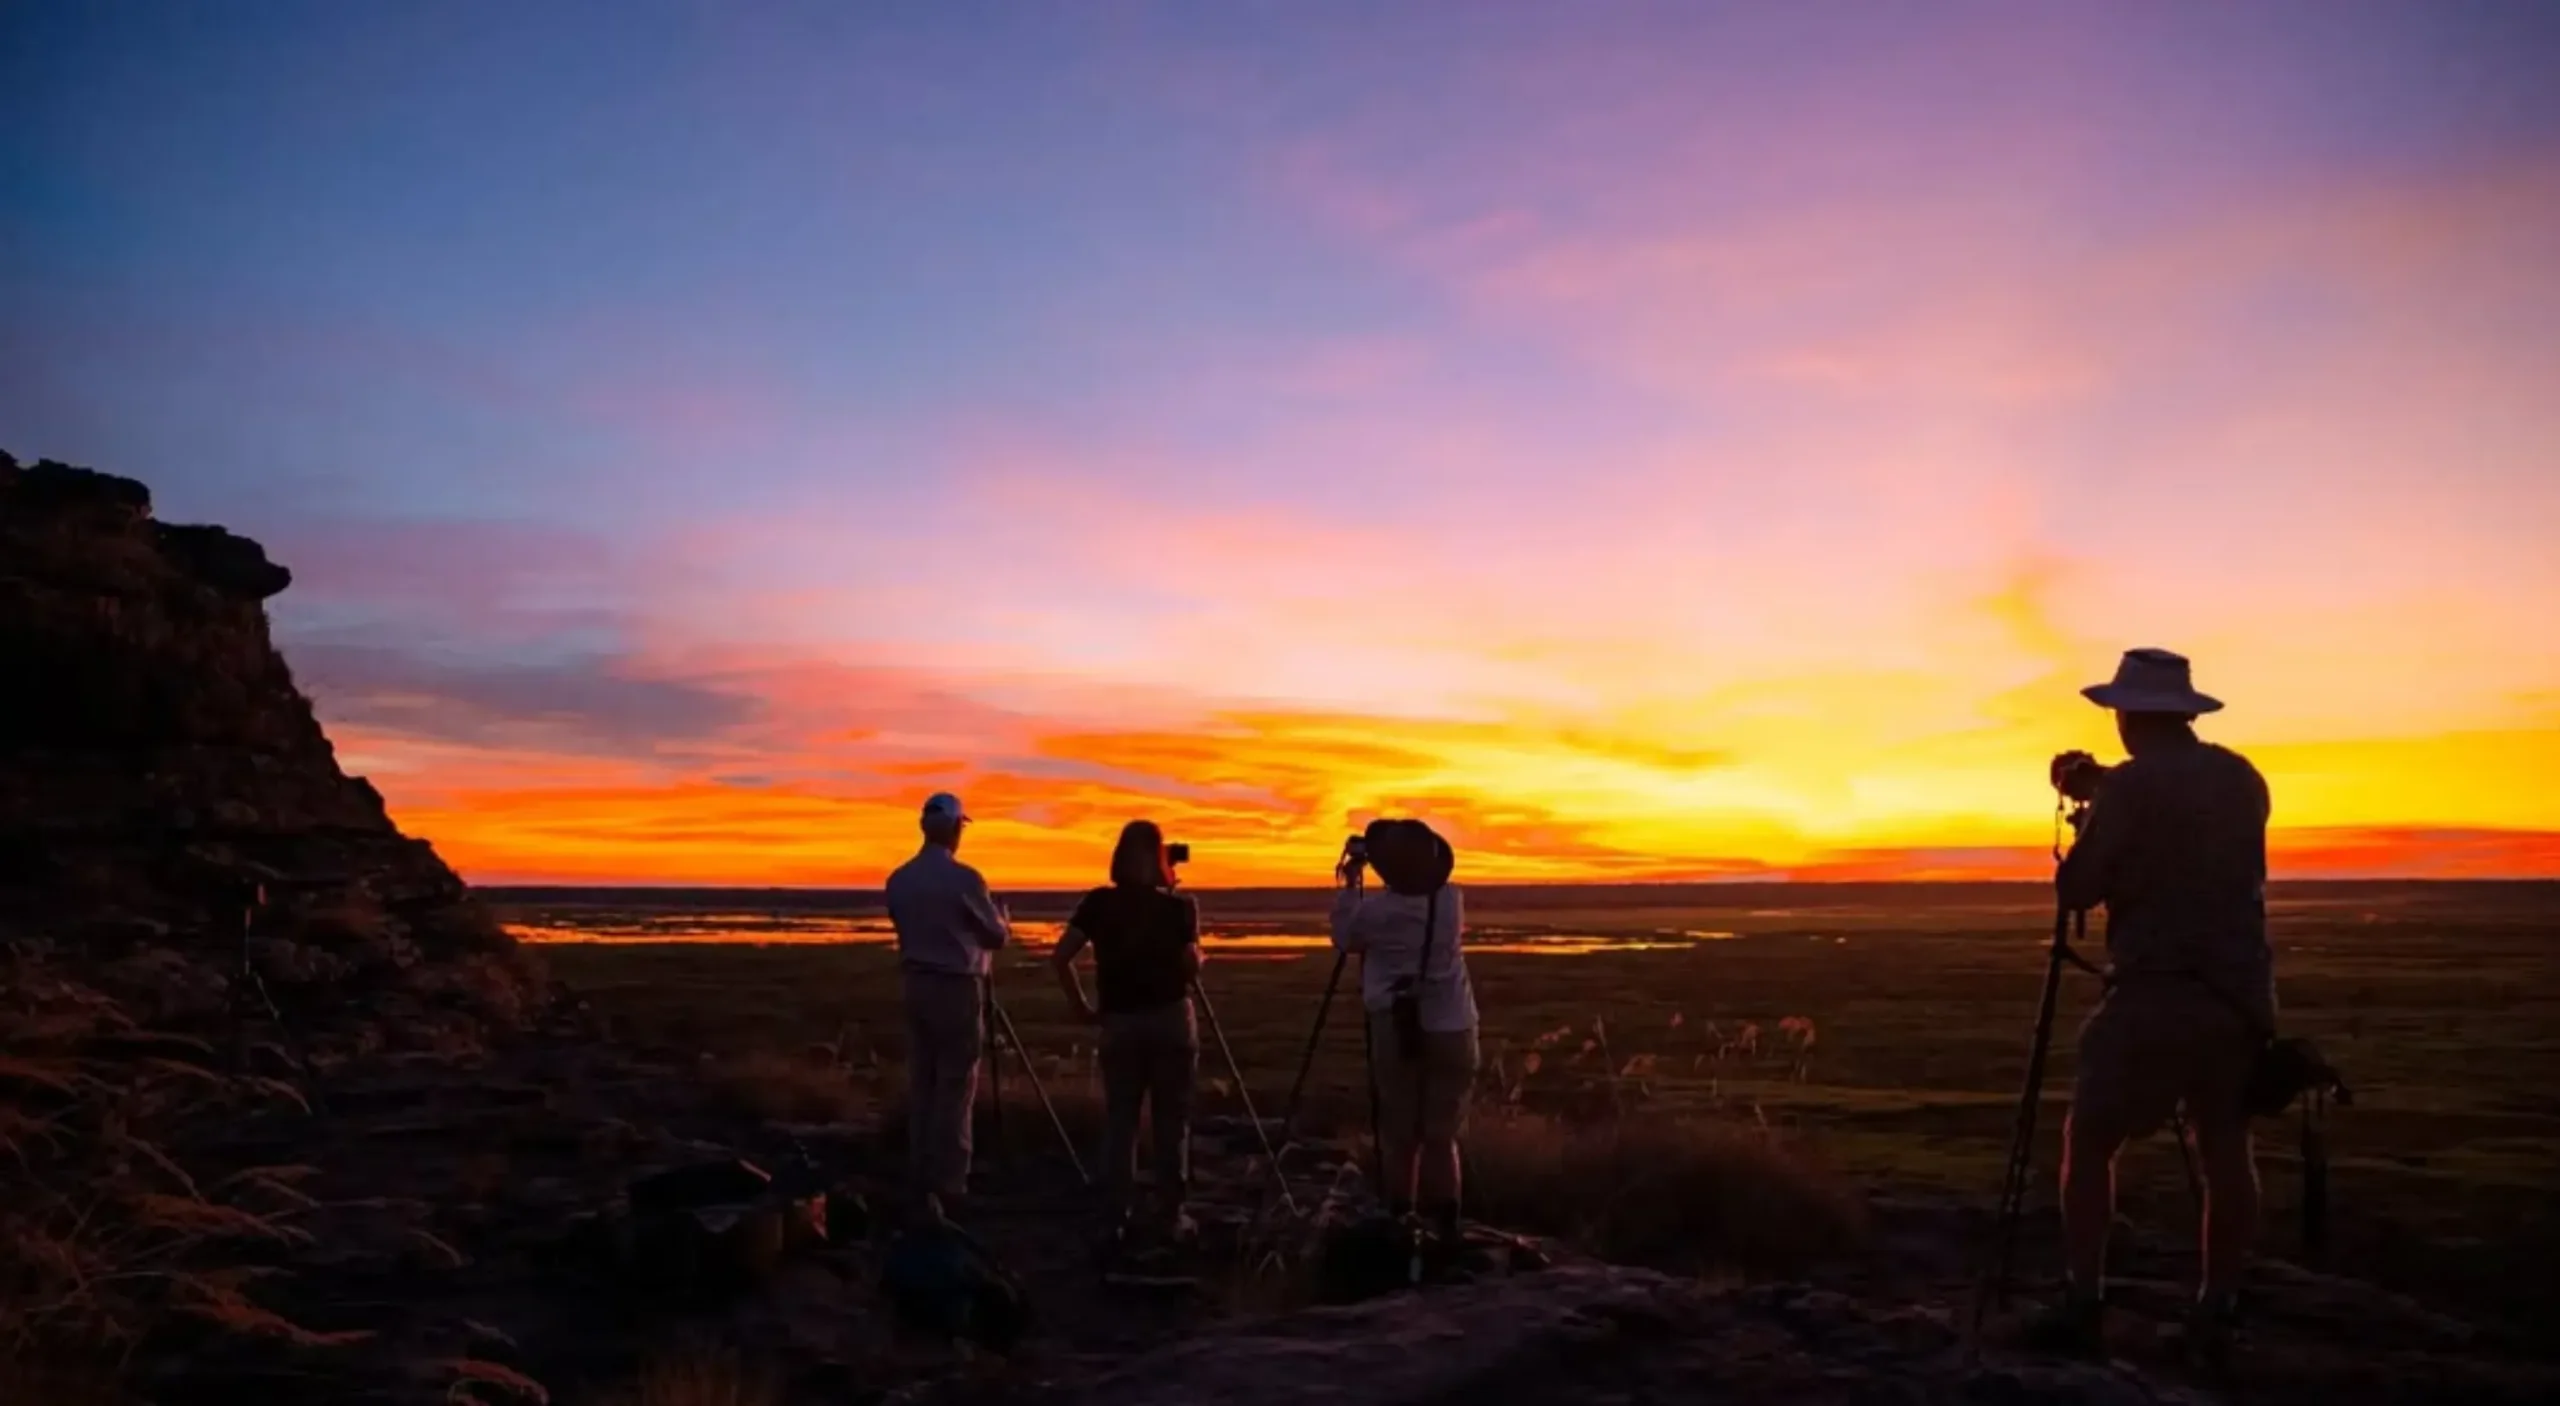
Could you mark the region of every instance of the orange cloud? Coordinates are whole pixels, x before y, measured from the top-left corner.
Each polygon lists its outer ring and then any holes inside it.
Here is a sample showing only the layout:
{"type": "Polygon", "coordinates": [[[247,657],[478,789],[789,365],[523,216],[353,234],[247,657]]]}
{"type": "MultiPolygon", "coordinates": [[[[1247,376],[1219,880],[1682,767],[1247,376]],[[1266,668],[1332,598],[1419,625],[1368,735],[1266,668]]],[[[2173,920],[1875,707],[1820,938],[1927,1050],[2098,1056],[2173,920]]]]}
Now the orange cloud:
{"type": "MultiPolygon", "coordinates": [[[[1781,877],[1834,880],[2037,878],[2049,869],[2039,761],[1988,732],[1960,735],[1941,753],[1916,740],[1862,738],[1837,708],[1814,712],[1800,741],[1765,715],[1729,756],[1504,723],[1454,723],[1277,711],[1205,715],[1195,729],[1158,732],[1030,723],[1031,744],[1014,756],[861,760],[828,749],[760,754],[753,776],[714,764],[521,754],[340,730],[340,750],[351,770],[372,770],[398,816],[477,880],[870,886],[915,843],[914,809],[925,788],[960,788],[981,821],[970,844],[1006,886],[1078,886],[1099,873],[1119,824],[1144,815],[1200,846],[1194,881],[1208,886],[1321,882],[1342,834],[1382,812],[1429,815],[1464,851],[1464,874],[1477,882],[1781,877]],[[1874,773],[1829,770],[1820,740],[1838,735],[1874,773]]],[[[2272,847],[2280,877],[2560,875],[2560,831],[2539,820],[2560,777],[2560,731],[2365,743],[2277,744],[2251,750],[2270,777],[2281,822],[2272,847]],[[2491,815],[2495,823],[2387,824],[2374,816],[2491,815]]],[[[1827,688],[1812,680],[1800,697],[1820,704],[1827,688]]]]}

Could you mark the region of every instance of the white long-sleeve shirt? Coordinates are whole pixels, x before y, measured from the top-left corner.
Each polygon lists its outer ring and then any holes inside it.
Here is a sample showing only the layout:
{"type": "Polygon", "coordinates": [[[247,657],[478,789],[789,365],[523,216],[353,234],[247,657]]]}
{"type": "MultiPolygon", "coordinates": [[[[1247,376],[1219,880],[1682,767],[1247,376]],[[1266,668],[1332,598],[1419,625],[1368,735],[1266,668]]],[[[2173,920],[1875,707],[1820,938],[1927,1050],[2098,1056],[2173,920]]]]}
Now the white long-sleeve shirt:
{"type": "MultiPolygon", "coordinates": [[[[1373,1013],[1390,1009],[1397,982],[1415,977],[1423,959],[1425,921],[1432,899],[1382,891],[1343,890],[1338,893],[1331,914],[1331,942],[1338,951],[1361,954],[1362,1004],[1373,1013]]],[[[1437,896],[1437,931],[1430,944],[1430,969],[1418,983],[1422,1027],[1429,1032],[1455,1032],[1475,1028],[1478,1017],[1462,949],[1463,905],[1460,887],[1446,885],[1437,896]]]]}
{"type": "Polygon", "coordinates": [[[993,951],[1007,945],[1010,929],[997,909],[982,875],[941,845],[927,844],[918,855],[889,876],[885,896],[902,964],[920,970],[981,976],[991,968],[993,951]]]}

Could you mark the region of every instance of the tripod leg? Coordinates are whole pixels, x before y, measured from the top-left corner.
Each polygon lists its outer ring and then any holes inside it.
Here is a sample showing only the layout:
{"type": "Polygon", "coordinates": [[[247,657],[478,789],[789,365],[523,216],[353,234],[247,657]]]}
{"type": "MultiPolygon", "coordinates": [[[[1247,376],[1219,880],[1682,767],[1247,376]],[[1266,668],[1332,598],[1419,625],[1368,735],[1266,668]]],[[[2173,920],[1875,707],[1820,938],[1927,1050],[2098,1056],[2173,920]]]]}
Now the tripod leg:
{"type": "Polygon", "coordinates": [[[2034,1136],[2062,969],[2070,933],[2068,913],[2058,913],[2049,959],[2003,1182],[1997,1220],[1997,1245],[1992,1273],[1977,1293],[1972,1322],[1973,1333],[1977,1340],[1986,1310],[1995,1299],[2003,1308],[2007,1305],[2018,1223],[2021,1219],[2032,1169],[2034,1136]]]}
{"type": "Polygon", "coordinates": [[[998,1023],[1001,1011],[994,998],[991,973],[983,984],[982,1023],[986,1056],[984,1061],[989,1082],[989,1129],[1000,1162],[1009,1172],[1013,1164],[1011,1144],[1007,1137],[1003,1112],[1003,1053],[1002,1026],[998,1023]]]}
{"type": "Polygon", "coordinates": [[[1284,1111],[1282,1122],[1282,1142],[1289,1141],[1293,1133],[1302,1097],[1329,1011],[1347,962],[1347,952],[1337,954],[1303,1052],[1301,1062],[1284,1111]]]}
{"type": "Polygon", "coordinates": [[[1364,1006],[1360,1020],[1363,1042],[1363,1075],[1368,1101],[1369,1120],[1372,1134],[1371,1178],[1382,1202],[1387,1201],[1383,1152],[1381,1108],[1374,1056],[1374,1031],[1364,1006]]]}
{"type": "Polygon", "coordinates": [[[1090,1189],[1093,1181],[1076,1149],[1074,1141],[1049,1097],[1007,1013],[1000,1005],[992,1005],[994,1016],[1000,1022],[1008,1041],[1019,1059],[1037,1100],[1046,1114],[1081,1183],[1090,1189]]]}
{"type": "Polygon", "coordinates": [[[1292,1217],[1297,1216],[1297,1209],[1268,1132],[1255,1112],[1246,1083],[1205,988],[1195,980],[1193,988],[1224,1061],[1229,1069],[1247,1118],[1254,1128],[1278,1188],[1282,1202],[1292,1217]]]}

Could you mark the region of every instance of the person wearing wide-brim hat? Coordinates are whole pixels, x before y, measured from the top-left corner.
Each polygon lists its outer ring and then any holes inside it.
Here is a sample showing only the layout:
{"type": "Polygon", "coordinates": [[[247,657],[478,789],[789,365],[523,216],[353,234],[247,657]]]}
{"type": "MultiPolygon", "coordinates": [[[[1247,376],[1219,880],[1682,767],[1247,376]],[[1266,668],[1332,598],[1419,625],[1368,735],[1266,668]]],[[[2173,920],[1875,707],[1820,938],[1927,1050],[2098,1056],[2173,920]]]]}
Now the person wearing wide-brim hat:
{"type": "Polygon", "coordinates": [[[1391,1214],[1401,1218],[1421,1210],[1447,1244],[1460,1233],[1461,1165],[1458,1145],[1480,1059],[1478,1012],[1464,952],[1463,892],[1450,879],[1456,859],[1451,845],[1420,819],[1380,819],[1366,827],[1363,852],[1346,852],[1329,927],[1336,951],[1360,954],[1381,1193],[1391,1214]],[[1365,892],[1359,877],[1364,865],[1374,865],[1384,891],[1365,892]]]}
{"type": "Polygon", "coordinates": [[[2269,791],[2259,772],[2238,752],[2198,739],[2193,722],[2224,705],[2194,687],[2189,660],[2169,651],[2144,647],[2125,652],[2111,680],[2082,689],[2085,698],[2113,711],[2129,760],[2109,769],[2080,751],[2055,758],[2051,775],[2057,789],[2088,804],[2074,847],[2056,875],[2060,902],[2072,912],[2104,905],[2110,978],[2099,1006],[2082,1028],[2063,1159],[2062,1195],[2069,1282],[2065,1301],[2030,1326],[2042,1346],[2094,1354],[2103,1351],[2104,1268],[2114,1205],[2113,1166],[2121,1147],[2182,1115],[2193,1132],[2206,1190],[2202,1283],[2189,1331],[2206,1351],[2226,1345],[2257,1224],[2260,1198],[2243,1091],[2256,1050],[2273,1029],[2275,1011],[2264,902],[2269,791]]]}

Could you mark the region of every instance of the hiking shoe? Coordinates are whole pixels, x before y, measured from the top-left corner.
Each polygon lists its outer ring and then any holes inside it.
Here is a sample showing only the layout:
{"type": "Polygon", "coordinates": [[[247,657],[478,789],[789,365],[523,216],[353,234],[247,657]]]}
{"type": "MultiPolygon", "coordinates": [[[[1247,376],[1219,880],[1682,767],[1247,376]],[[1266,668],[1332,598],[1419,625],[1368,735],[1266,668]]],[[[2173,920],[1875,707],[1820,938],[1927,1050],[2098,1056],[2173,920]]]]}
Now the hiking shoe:
{"type": "Polygon", "coordinates": [[[2098,1361],[2106,1356],[2103,1328],[2104,1303],[2101,1299],[2069,1295],[2060,1302],[2037,1311],[2026,1320],[2022,1334],[2023,1343],[2030,1351],[2098,1361]]]}

